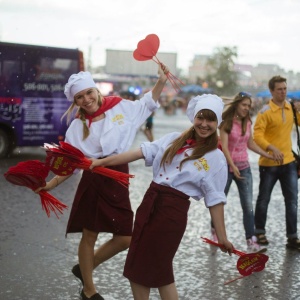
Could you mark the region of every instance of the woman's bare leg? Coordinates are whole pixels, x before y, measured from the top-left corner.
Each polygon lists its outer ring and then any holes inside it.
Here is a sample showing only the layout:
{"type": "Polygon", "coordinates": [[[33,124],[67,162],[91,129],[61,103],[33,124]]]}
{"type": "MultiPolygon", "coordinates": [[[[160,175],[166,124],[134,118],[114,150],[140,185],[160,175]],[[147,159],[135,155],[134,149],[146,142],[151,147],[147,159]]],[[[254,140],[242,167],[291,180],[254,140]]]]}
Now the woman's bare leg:
{"type": "Polygon", "coordinates": [[[149,300],[150,290],[151,289],[142,285],[140,285],[131,281],[130,282],[130,283],[134,299],[135,300],[149,300]]]}
{"type": "Polygon", "coordinates": [[[83,289],[86,296],[90,297],[96,293],[96,289],[93,282],[93,278],[92,274],[94,267],[94,248],[98,235],[98,233],[90,231],[86,229],[83,229],[82,236],[78,249],[78,253],[80,269],[84,282],[84,287],[83,289]]]}
{"type": "Polygon", "coordinates": [[[95,245],[98,235],[98,233],[93,232],[86,229],[83,229],[82,237],[79,245],[78,252],[79,261],[80,269],[84,282],[84,292],[87,297],[90,297],[96,293],[96,289],[93,282],[93,278],[92,274],[93,270],[100,264],[109,259],[118,253],[128,248],[131,240],[131,236],[122,236],[114,235],[113,238],[102,245],[95,251],[94,249],[95,245]]]}
{"type": "Polygon", "coordinates": [[[178,300],[178,293],[176,288],[175,283],[171,283],[173,284],[166,285],[158,288],[160,295],[162,300],[178,300]]]}
{"type": "Polygon", "coordinates": [[[94,268],[95,268],[100,264],[109,259],[118,253],[127,249],[128,249],[131,240],[131,236],[126,236],[114,235],[110,240],[106,242],[97,249],[94,254],[94,268]]]}

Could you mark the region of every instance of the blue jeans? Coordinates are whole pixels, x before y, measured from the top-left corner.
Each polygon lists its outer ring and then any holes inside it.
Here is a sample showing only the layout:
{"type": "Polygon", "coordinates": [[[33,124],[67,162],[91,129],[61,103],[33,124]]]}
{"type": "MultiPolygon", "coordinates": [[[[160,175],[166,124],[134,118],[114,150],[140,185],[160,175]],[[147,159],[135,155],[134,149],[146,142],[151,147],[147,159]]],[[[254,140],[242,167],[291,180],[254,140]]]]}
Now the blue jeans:
{"type": "Polygon", "coordinates": [[[255,215],[255,220],[256,234],[265,234],[266,232],[265,228],[267,217],[267,213],[272,191],[278,179],[279,180],[285,203],[286,234],[288,238],[297,238],[297,221],[298,199],[298,182],[297,171],[295,162],[291,162],[291,163],[283,165],[271,167],[265,167],[261,166],[259,167],[260,177],[259,192],[256,204],[255,215]]]}
{"type": "Polygon", "coordinates": [[[246,239],[250,239],[254,234],[254,220],[253,203],[252,205],[253,197],[253,186],[252,175],[250,167],[243,170],[240,170],[240,174],[243,179],[238,179],[235,177],[233,172],[228,172],[228,178],[227,183],[225,189],[225,193],[227,197],[232,181],[235,181],[238,189],[241,204],[243,212],[243,224],[244,226],[246,239]]]}

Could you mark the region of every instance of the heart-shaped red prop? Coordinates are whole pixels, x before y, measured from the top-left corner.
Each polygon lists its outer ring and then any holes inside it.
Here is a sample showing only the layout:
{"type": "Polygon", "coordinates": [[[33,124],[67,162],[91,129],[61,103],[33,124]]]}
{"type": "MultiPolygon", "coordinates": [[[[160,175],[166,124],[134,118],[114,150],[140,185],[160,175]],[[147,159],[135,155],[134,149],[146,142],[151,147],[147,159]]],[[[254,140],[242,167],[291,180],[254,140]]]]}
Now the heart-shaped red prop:
{"type": "MultiPolygon", "coordinates": [[[[225,284],[227,284],[250,275],[254,272],[258,272],[262,271],[265,267],[265,265],[268,260],[268,256],[264,254],[260,253],[250,253],[248,254],[243,252],[236,249],[232,249],[234,250],[232,252],[240,257],[237,262],[237,266],[236,266],[239,272],[242,276],[238,277],[234,279],[224,283],[225,284]]],[[[224,248],[224,245],[215,242],[209,239],[201,237],[203,241],[209,244],[222,248],[224,248]]]]}
{"type": "Polygon", "coordinates": [[[265,265],[268,260],[268,256],[264,254],[260,253],[252,253],[248,254],[245,254],[240,257],[237,262],[237,268],[240,274],[244,276],[248,276],[252,274],[254,272],[258,272],[262,271],[265,267],[265,265]]]}
{"type": "Polygon", "coordinates": [[[137,49],[136,49],[142,56],[151,58],[155,56],[156,56],[158,49],[159,49],[160,41],[157,35],[153,34],[150,34],[146,36],[146,38],[138,42],[137,47],[137,49]]]}
{"type": "MultiPolygon", "coordinates": [[[[160,42],[159,37],[155,34],[150,34],[146,36],[146,38],[138,42],[136,51],[134,49],[133,56],[135,60],[141,61],[152,60],[156,63],[160,65],[162,64],[159,60],[156,55],[159,48],[160,42]]],[[[175,91],[178,92],[180,91],[180,87],[179,84],[185,85],[184,84],[184,83],[170,72],[169,71],[166,75],[175,91]]]]}
{"type": "MultiPolygon", "coordinates": [[[[89,168],[92,162],[92,161],[85,157],[83,153],[77,148],[65,142],[60,141],[60,145],[52,144],[47,144],[45,143],[43,148],[46,150],[47,157],[46,160],[46,164],[49,168],[54,174],[64,176],[71,175],[76,168],[86,170],[90,170],[89,168]]],[[[135,175],[128,174],[114,170],[109,168],[101,167],[95,167],[91,171],[98,174],[111,178],[117,181],[124,186],[127,187],[129,183],[129,178],[133,178],[135,175]]]]}
{"type": "MultiPolygon", "coordinates": [[[[28,187],[34,191],[35,190],[46,185],[46,181],[45,180],[49,173],[49,169],[46,165],[41,162],[37,160],[29,160],[31,161],[20,162],[16,166],[10,167],[8,171],[4,175],[6,180],[16,185],[28,187]]],[[[58,218],[57,212],[62,213],[67,206],[58,200],[53,196],[44,190],[41,190],[39,193],[42,206],[46,213],[49,218],[50,216],[50,212],[53,211],[58,218]]]]}
{"type": "Polygon", "coordinates": [[[73,174],[74,170],[76,169],[68,158],[60,153],[55,151],[51,152],[52,151],[46,151],[47,155],[46,160],[46,164],[53,173],[60,176],[65,176],[73,174]]]}
{"type": "Polygon", "coordinates": [[[134,60],[135,59],[139,61],[143,61],[150,60],[152,59],[152,55],[151,57],[142,55],[137,48],[133,53],[134,60]]]}

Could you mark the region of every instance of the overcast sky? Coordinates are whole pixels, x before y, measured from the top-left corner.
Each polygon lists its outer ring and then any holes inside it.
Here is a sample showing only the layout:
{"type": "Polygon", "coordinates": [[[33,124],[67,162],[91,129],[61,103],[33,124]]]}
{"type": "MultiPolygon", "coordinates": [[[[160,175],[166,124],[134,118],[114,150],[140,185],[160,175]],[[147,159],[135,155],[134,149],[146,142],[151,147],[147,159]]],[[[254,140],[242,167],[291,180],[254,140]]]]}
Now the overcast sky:
{"type": "Polygon", "coordinates": [[[231,46],[237,46],[239,55],[238,63],[252,64],[265,63],[277,64],[286,70],[300,71],[300,0],[147,0],[0,0],[0,41],[74,48],[79,48],[84,51],[86,58],[88,46],[92,44],[92,66],[105,65],[105,49],[130,50],[134,51],[138,42],[149,34],[156,33],[160,39],[158,58],[160,52],[177,52],[177,67],[187,70],[195,54],[211,54],[216,47],[231,46]]]}

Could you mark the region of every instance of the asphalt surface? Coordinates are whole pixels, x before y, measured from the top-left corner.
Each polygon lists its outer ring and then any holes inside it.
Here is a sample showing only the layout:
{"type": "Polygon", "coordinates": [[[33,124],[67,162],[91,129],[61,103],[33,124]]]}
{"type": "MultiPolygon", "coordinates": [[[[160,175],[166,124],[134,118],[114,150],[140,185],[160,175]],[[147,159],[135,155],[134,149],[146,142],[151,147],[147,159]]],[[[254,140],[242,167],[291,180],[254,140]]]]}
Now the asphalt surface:
{"type": "MultiPolygon", "coordinates": [[[[11,158],[0,161],[0,226],[0,300],[78,300],[81,286],[71,273],[72,266],[77,263],[77,248],[81,234],[71,234],[65,237],[65,230],[76,187],[81,175],[74,175],[50,193],[70,207],[58,219],[53,213],[49,219],[41,207],[39,197],[27,188],[14,185],[6,181],[3,175],[10,166],[15,166],[18,162],[35,159],[43,160],[45,156],[44,151],[38,148],[21,148],[16,150],[11,158]]],[[[255,273],[226,285],[224,283],[239,276],[236,267],[238,256],[234,255],[230,256],[201,241],[201,236],[210,238],[209,212],[202,201],[197,202],[192,199],[187,229],[174,260],[174,270],[179,297],[183,300],[217,299],[300,299],[300,252],[286,248],[285,227],[285,206],[278,183],[273,193],[268,213],[267,234],[270,243],[266,253],[269,259],[263,271],[255,273]]],[[[129,283],[122,275],[123,267],[127,251],[124,251],[97,268],[93,274],[99,291],[106,300],[132,299],[129,283]]],[[[225,208],[225,215],[228,236],[237,250],[246,251],[241,209],[236,187],[234,183],[228,196],[228,202],[225,208]]],[[[133,209],[136,210],[152,178],[151,168],[146,168],[143,161],[130,163],[130,172],[136,176],[131,180],[130,189],[133,209]]],[[[154,133],[155,139],[171,131],[182,131],[191,125],[181,110],[174,116],[166,116],[160,110],[154,118],[154,133]]],[[[249,152],[254,182],[254,205],[258,189],[258,155],[249,152]]],[[[137,136],[133,147],[137,146],[146,139],[141,130],[137,136]]],[[[98,240],[98,245],[108,239],[111,235],[101,234],[98,240]]],[[[150,300],[160,299],[155,288],[151,293],[150,300]]]]}

